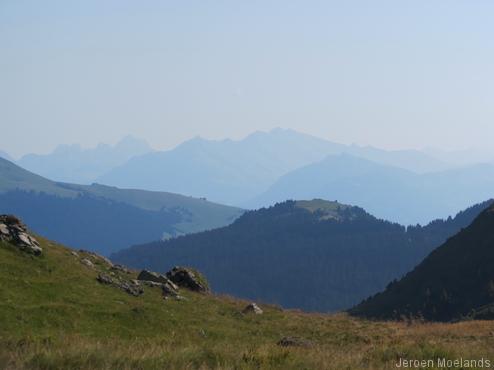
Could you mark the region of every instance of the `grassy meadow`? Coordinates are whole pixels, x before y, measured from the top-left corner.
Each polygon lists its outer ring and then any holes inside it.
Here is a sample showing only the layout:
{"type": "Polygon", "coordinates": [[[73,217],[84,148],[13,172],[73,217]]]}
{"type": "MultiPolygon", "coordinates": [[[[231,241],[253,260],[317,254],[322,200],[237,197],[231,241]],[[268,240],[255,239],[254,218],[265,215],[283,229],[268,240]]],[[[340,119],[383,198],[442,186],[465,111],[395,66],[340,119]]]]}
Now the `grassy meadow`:
{"type": "Polygon", "coordinates": [[[107,269],[106,264],[94,259],[95,268],[85,266],[80,260],[85,254],[73,255],[69,249],[38,237],[44,250],[43,256],[37,257],[28,255],[5,243],[0,244],[0,369],[361,369],[394,369],[399,358],[424,359],[447,358],[490,359],[494,365],[494,322],[472,321],[448,324],[401,322],[375,322],[354,318],[344,314],[310,314],[261,304],[264,315],[243,314],[242,310],[248,302],[228,297],[202,294],[181,290],[185,300],[163,299],[159,288],[144,287],[144,294],[136,298],[117,288],[100,284],[96,279],[98,272],[107,269]],[[310,342],[308,346],[282,347],[276,344],[282,337],[298,337],[310,342]]]}

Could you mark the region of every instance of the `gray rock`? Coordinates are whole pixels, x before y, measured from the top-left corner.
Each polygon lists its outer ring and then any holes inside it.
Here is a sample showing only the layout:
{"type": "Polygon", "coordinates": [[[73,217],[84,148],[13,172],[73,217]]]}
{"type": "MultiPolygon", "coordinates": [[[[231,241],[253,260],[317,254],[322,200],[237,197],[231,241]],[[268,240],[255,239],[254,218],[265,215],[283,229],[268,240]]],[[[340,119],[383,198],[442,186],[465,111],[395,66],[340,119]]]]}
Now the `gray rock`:
{"type": "Polygon", "coordinates": [[[110,285],[114,284],[114,280],[109,276],[105,274],[101,273],[99,275],[98,273],[97,279],[100,283],[110,285]]]}
{"type": "Polygon", "coordinates": [[[94,268],[94,264],[88,259],[87,258],[83,258],[82,260],[81,258],[81,263],[87,266],[87,267],[94,268]]]}
{"type": "Polygon", "coordinates": [[[154,282],[168,285],[171,289],[176,290],[180,288],[170,280],[167,276],[160,274],[147,270],[142,270],[138,276],[137,278],[138,280],[154,282]]]}
{"type": "Polygon", "coordinates": [[[161,283],[156,282],[152,281],[141,281],[147,286],[148,286],[152,288],[156,287],[160,287],[161,288],[163,284],[161,283]]]}
{"type": "Polygon", "coordinates": [[[98,254],[94,253],[92,255],[96,258],[103,262],[105,264],[109,267],[113,267],[113,263],[107,258],[98,254]]]}
{"type": "Polygon", "coordinates": [[[17,235],[18,240],[23,244],[26,246],[29,246],[33,244],[33,242],[32,242],[27,234],[23,232],[19,232],[17,235]]]}
{"type": "Polygon", "coordinates": [[[26,252],[31,253],[35,255],[39,255],[42,253],[42,249],[36,239],[29,234],[26,227],[17,217],[10,215],[0,215],[0,240],[6,241],[11,243],[18,247],[22,250],[26,252]]]}
{"type": "Polygon", "coordinates": [[[94,252],[82,249],[80,249],[79,252],[82,253],[89,255],[93,261],[94,262],[99,262],[105,264],[109,267],[111,268],[113,265],[113,263],[107,258],[94,252]]]}
{"type": "Polygon", "coordinates": [[[178,295],[179,287],[170,280],[165,276],[148,270],[142,270],[139,274],[137,279],[140,281],[145,281],[146,285],[154,287],[155,286],[160,286],[162,290],[164,298],[170,296],[174,297],[178,295]]]}
{"type": "Polygon", "coordinates": [[[38,242],[33,238],[31,236],[24,232],[19,232],[16,237],[18,241],[18,245],[23,249],[26,251],[34,254],[37,255],[41,254],[42,250],[39,246],[38,242]]]}
{"type": "Polygon", "coordinates": [[[137,285],[135,280],[130,280],[132,281],[126,281],[117,283],[117,287],[134,296],[138,296],[142,294],[143,294],[144,291],[138,282],[137,281],[137,285]]]}
{"type": "Polygon", "coordinates": [[[76,256],[74,257],[79,257],[79,254],[75,251],[71,251],[71,255],[76,256]]]}
{"type": "Polygon", "coordinates": [[[177,297],[178,295],[178,287],[174,284],[171,282],[167,282],[169,283],[162,283],[162,292],[164,297],[172,296],[173,297],[177,297]]]}
{"type": "Polygon", "coordinates": [[[165,283],[169,281],[169,280],[166,276],[147,270],[142,270],[139,274],[137,278],[139,280],[146,281],[150,281],[160,283],[165,283]]]}
{"type": "Polygon", "coordinates": [[[130,274],[130,270],[128,269],[124,266],[119,264],[116,264],[111,267],[111,270],[118,271],[123,273],[130,274]]]}
{"type": "Polygon", "coordinates": [[[29,252],[37,256],[41,255],[42,251],[42,248],[38,246],[32,245],[34,246],[29,246],[28,249],[29,252]]]}
{"type": "Polygon", "coordinates": [[[177,266],[165,274],[173,283],[174,283],[180,287],[184,287],[193,291],[202,292],[209,292],[209,288],[206,284],[202,282],[205,279],[203,277],[196,275],[197,273],[191,269],[177,266]]]}
{"type": "Polygon", "coordinates": [[[11,235],[10,234],[9,230],[5,224],[1,223],[0,224],[0,234],[7,236],[11,235]]]}
{"type": "Polygon", "coordinates": [[[245,314],[253,313],[254,314],[258,315],[263,314],[263,310],[255,303],[251,303],[245,307],[242,312],[245,314]]]}
{"type": "Polygon", "coordinates": [[[136,296],[142,295],[143,290],[138,281],[134,280],[127,281],[123,281],[115,279],[108,275],[103,273],[99,273],[97,277],[97,281],[103,284],[113,286],[123,290],[129,294],[136,296]]]}
{"type": "Polygon", "coordinates": [[[178,287],[174,284],[171,282],[165,283],[161,283],[153,281],[142,281],[145,285],[153,288],[158,287],[162,289],[162,292],[165,299],[169,297],[170,296],[175,297],[175,298],[179,296],[178,293],[178,287]]]}

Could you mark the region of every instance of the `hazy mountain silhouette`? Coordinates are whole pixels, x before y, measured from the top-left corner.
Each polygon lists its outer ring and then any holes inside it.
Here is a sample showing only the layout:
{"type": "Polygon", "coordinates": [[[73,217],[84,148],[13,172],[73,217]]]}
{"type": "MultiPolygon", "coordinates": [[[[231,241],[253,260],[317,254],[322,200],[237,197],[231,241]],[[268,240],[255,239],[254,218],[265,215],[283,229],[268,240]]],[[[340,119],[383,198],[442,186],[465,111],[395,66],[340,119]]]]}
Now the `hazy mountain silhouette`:
{"type": "Polygon", "coordinates": [[[272,185],[265,193],[245,205],[254,208],[271,204],[288,199],[305,199],[316,198],[333,199],[346,203],[359,205],[378,217],[404,224],[423,224],[434,218],[445,217],[471,205],[494,196],[494,165],[481,164],[438,172],[419,174],[399,168],[376,163],[368,160],[344,154],[345,155],[330,156],[319,162],[311,164],[295,170],[283,176],[272,185]]]}
{"type": "Polygon", "coordinates": [[[152,190],[163,190],[207,198],[218,202],[237,205],[242,205],[264,191],[279,177],[299,167],[321,160],[329,154],[351,153],[420,172],[444,169],[447,165],[417,151],[398,151],[392,152],[368,147],[348,146],[334,143],[295,131],[277,128],[269,132],[256,132],[239,141],[228,140],[216,141],[197,138],[185,142],[170,151],[149,153],[132,159],[125,164],[112,170],[99,178],[97,182],[123,187],[131,187],[152,190]]]}
{"type": "Polygon", "coordinates": [[[83,149],[78,145],[62,145],[56,148],[52,153],[44,155],[32,154],[28,154],[24,156],[17,162],[21,167],[56,181],[70,182],[88,184],[94,182],[97,177],[105,173],[111,169],[124,163],[129,159],[135,156],[150,152],[152,150],[145,141],[128,136],[115,145],[99,144],[97,147],[89,149],[83,149]]]}
{"type": "Polygon", "coordinates": [[[486,210],[474,221],[472,225],[460,232],[434,251],[411,272],[398,282],[390,283],[384,292],[376,295],[366,300],[350,311],[354,314],[367,317],[383,319],[397,319],[405,317],[422,317],[428,320],[446,321],[468,317],[494,319],[494,271],[492,267],[494,263],[494,206],[486,210]]]}
{"type": "Polygon", "coordinates": [[[10,158],[10,155],[4,151],[0,150],[0,158],[3,158],[8,160],[11,161],[13,160],[11,156],[10,158]]]}
{"type": "Polygon", "coordinates": [[[348,308],[370,295],[381,290],[390,282],[410,270],[438,245],[467,225],[492,202],[485,202],[446,220],[437,220],[425,226],[405,227],[375,218],[360,208],[321,200],[307,201],[288,201],[269,208],[247,212],[229,226],[214,230],[132,247],[111,255],[113,260],[127,265],[159,271],[165,271],[175,265],[187,265],[197,268],[207,275],[213,288],[217,292],[308,310],[330,311],[348,308]]]}
{"type": "Polygon", "coordinates": [[[211,229],[229,224],[242,213],[241,209],[216,204],[203,200],[171,193],[121,189],[100,185],[78,185],[54,182],[23,169],[11,162],[0,158],[0,213],[10,213],[18,215],[28,222],[35,231],[58,241],[70,244],[75,247],[84,248],[107,254],[136,243],[142,243],[154,239],[211,229]]]}

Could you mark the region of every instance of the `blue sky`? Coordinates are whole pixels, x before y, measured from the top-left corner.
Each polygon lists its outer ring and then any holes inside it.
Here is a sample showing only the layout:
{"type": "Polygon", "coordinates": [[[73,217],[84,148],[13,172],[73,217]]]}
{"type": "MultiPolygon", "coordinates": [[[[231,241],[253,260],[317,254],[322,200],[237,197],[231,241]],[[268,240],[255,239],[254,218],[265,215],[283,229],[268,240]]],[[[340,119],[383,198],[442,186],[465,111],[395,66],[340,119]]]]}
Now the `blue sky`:
{"type": "Polygon", "coordinates": [[[128,134],[144,138],[157,148],[169,148],[188,138],[198,135],[208,138],[239,138],[255,130],[268,130],[277,126],[291,128],[343,143],[369,144],[387,148],[417,148],[431,146],[449,149],[472,147],[489,150],[494,132],[494,22],[494,1],[124,1],[42,1],[0,0],[0,149],[18,155],[28,152],[47,152],[59,143],[80,143],[88,147],[102,141],[111,143],[128,134]]]}

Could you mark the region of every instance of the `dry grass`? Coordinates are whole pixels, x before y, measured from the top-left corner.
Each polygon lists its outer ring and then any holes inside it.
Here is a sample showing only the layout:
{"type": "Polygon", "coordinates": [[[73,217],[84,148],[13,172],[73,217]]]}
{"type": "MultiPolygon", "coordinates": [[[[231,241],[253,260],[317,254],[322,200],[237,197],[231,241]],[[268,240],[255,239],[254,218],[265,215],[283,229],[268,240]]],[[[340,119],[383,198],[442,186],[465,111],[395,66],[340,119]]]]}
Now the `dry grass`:
{"type": "Polygon", "coordinates": [[[377,322],[353,318],[343,314],[329,315],[304,313],[299,311],[283,310],[276,306],[262,305],[264,315],[245,315],[241,313],[247,302],[229,297],[207,296],[184,291],[185,301],[163,300],[159,290],[146,287],[143,297],[133,297],[118,289],[99,284],[96,280],[97,271],[85,267],[65,248],[42,240],[45,251],[43,258],[28,257],[7,245],[0,245],[0,362],[0,369],[246,369],[395,369],[399,358],[424,359],[448,358],[489,359],[494,365],[494,322],[466,322],[451,324],[377,322]],[[295,347],[283,348],[276,344],[283,336],[298,336],[314,344],[309,348],[295,347]]]}
{"type": "Polygon", "coordinates": [[[119,338],[98,339],[75,335],[4,342],[0,351],[0,363],[7,369],[299,369],[394,369],[399,357],[422,360],[444,358],[490,359],[494,365],[494,322],[466,322],[453,324],[393,323],[371,322],[355,319],[342,314],[334,315],[314,315],[298,313],[283,313],[291,319],[286,330],[295,335],[298,331],[315,344],[310,348],[281,348],[273,341],[258,334],[254,341],[240,335],[236,338],[210,338],[199,335],[184,342],[165,337],[125,339],[119,338]]]}

